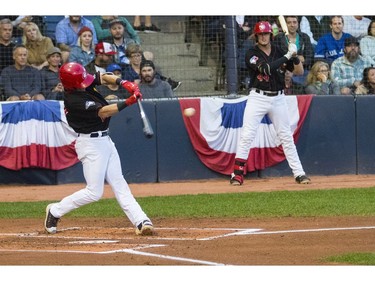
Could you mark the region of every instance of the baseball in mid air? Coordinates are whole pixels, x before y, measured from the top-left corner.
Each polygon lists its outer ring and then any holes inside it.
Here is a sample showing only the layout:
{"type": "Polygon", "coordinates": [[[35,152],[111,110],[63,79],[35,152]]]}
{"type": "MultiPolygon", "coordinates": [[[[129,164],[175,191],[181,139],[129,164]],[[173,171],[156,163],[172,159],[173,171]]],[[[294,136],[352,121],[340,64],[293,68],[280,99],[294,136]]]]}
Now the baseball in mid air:
{"type": "Polygon", "coordinates": [[[190,117],[194,115],[196,111],[195,110],[195,109],[191,107],[189,108],[184,109],[184,110],[183,112],[186,117],[190,117]]]}

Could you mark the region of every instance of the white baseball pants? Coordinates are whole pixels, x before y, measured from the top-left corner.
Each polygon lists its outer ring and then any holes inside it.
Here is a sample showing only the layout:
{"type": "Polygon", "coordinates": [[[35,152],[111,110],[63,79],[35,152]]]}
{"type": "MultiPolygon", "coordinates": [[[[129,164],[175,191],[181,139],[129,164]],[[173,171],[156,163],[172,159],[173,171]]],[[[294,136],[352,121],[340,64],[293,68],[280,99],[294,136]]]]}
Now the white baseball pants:
{"type": "Polygon", "coordinates": [[[290,127],[290,123],[287,110],[288,108],[284,94],[272,97],[266,96],[251,90],[247,101],[243,119],[243,126],[236,154],[236,158],[244,159],[248,159],[250,148],[256,134],[261,121],[265,114],[267,114],[271,120],[279,137],[287,160],[289,165],[292,170],[294,177],[305,174],[299,158],[293,138],[293,134],[290,127]]]}
{"type": "Polygon", "coordinates": [[[79,159],[82,163],[84,176],[87,184],[85,188],[78,191],[64,198],[58,203],[53,205],[50,210],[52,215],[58,219],[67,213],[81,206],[97,201],[103,196],[104,190],[104,180],[106,180],[111,187],[120,206],[133,225],[137,225],[148,218],[138,203],[133,196],[129,187],[122,173],[121,164],[117,149],[109,136],[93,138],[85,136],[79,136],[76,141],[75,147],[79,159]]]}

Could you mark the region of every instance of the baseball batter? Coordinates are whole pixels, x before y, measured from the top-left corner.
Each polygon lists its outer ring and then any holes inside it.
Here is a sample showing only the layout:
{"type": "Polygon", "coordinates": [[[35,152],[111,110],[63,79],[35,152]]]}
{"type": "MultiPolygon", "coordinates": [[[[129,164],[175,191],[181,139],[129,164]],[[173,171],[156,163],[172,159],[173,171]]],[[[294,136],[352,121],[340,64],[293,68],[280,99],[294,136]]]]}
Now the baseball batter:
{"type": "Polygon", "coordinates": [[[255,137],[262,118],[267,113],[274,126],[277,134],[281,141],[285,155],[297,183],[306,184],[311,180],[306,176],[302,166],[295,146],[288,116],[286,99],[284,93],[285,84],[284,79],[286,69],[297,75],[303,75],[303,66],[297,56],[297,48],[295,44],[289,43],[287,54],[283,54],[281,50],[271,44],[272,40],[272,28],[269,22],[261,21],[256,24],[254,30],[257,44],[253,48],[249,49],[245,57],[250,76],[250,85],[251,89],[249,93],[243,119],[243,126],[239,143],[237,149],[234,167],[230,182],[233,185],[242,185],[244,181],[244,174],[246,171],[246,164],[251,144],[255,137]]]}
{"type": "Polygon", "coordinates": [[[115,75],[97,73],[93,76],[87,73],[82,65],[73,62],[64,64],[60,69],[60,78],[65,90],[64,104],[68,124],[79,134],[74,145],[79,159],[82,163],[84,176],[87,183],[86,187],[63,199],[57,203],[49,204],[46,209],[45,230],[49,233],[56,233],[58,220],[67,213],[79,207],[98,200],[102,197],[104,190],[104,184],[105,180],[110,184],[118,202],[124,212],[134,226],[137,235],[152,235],[154,231],[152,223],[135,199],[122,173],[120,159],[116,148],[109,135],[108,129],[111,117],[143,97],[137,85],[131,82],[123,80],[115,75]],[[116,84],[123,87],[132,95],[123,102],[115,104],[108,104],[94,86],[102,84],[116,84]]]}

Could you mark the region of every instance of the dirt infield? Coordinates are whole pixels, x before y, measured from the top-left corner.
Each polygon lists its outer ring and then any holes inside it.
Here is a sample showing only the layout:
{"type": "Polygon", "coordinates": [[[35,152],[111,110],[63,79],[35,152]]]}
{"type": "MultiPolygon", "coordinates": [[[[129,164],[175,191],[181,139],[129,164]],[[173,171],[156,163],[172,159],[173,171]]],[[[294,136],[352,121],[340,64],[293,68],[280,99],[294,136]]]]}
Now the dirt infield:
{"type": "MultiPolygon", "coordinates": [[[[0,265],[325,265],[324,257],[352,252],[375,252],[375,217],[296,218],[288,217],[267,219],[171,219],[153,218],[157,233],[155,237],[137,237],[126,218],[92,219],[63,218],[59,225],[59,232],[55,235],[46,235],[43,229],[43,221],[34,219],[0,220],[1,227],[0,240],[0,265]]],[[[218,180],[152,184],[130,184],[135,197],[183,194],[238,192],[314,189],[365,187],[375,186],[375,175],[358,176],[312,177],[313,183],[309,185],[296,185],[291,177],[248,180],[243,187],[231,187],[227,181],[218,180]]],[[[64,196],[84,187],[83,184],[53,186],[0,186],[0,200],[4,202],[52,200],[60,200],[64,196]]],[[[106,186],[104,198],[113,197],[110,187],[106,186]]]]}

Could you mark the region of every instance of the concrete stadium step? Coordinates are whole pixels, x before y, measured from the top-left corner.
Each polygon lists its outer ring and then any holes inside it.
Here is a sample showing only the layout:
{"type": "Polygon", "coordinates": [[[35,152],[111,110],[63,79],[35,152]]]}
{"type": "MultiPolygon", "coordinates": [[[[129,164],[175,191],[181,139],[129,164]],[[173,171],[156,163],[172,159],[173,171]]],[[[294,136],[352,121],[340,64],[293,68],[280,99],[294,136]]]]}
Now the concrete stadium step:
{"type": "Polygon", "coordinates": [[[163,68],[160,68],[161,73],[165,76],[170,77],[175,81],[194,80],[204,79],[211,80],[215,79],[216,73],[216,68],[214,67],[191,67],[187,68],[173,67],[167,67],[163,68]]]}
{"type": "Polygon", "coordinates": [[[174,67],[176,68],[178,67],[185,68],[189,67],[194,66],[198,68],[199,66],[199,58],[196,56],[171,56],[169,57],[155,57],[154,60],[155,66],[157,66],[161,68],[170,68],[174,67]]]}
{"type": "Polygon", "coordinates": [[[214,95],[217,77],[216,68],[216,63],[209,66],[200,66],[201,60],[201,43],[185,43],[186,34],[185,25],[186,17],[177,17],[172,20],[164,17],[153,17],[153,22],[163,31],[156,33],[137,32],[141,40],[142,49],[145,51],[151,51],[154,55],[154,61],[157,69],[163,76],[170,77],[176,81],[183,82],[176,92],[177,96],[210,96],[214,95]]]}
{"type": "Polygon", "coordinates": [[[184,43],[185,41],[185,34],[183,33],[166,33],[162,32],[152,33],[138,32],[138,34],[141,40],[141,44],[142,46],[147,45],[163,45],[179,43],[184,43]]]}
{"type": "Polygon", "coordinates": [[[185,21],[177,20],[175,21],[166,21],[168,22],[162,21],[160,21],[155,25],[161,29],[161,32],[176,33],[185,33],[185,21]]]}
{"type": "Polygon", "coordinates": [[[201,53],[201,49],[200,44],[192,43],[173,43],[171,44],[142,44],[142,49],[145,51],[149,51],[153,52],[155,57],[164,56],[188,55],[194,55],[200,57],[201,53]]]}
{"type": "Polygon", "coordinates": [[[215,82],[214,80],[208,80],[201,79],[203,80],[183,80],[181,85],[175,93],[179,93],[183,94],[187,92],[197,93],[197,94],[201,92],[211,92],[214,90],[215,82]]]}

